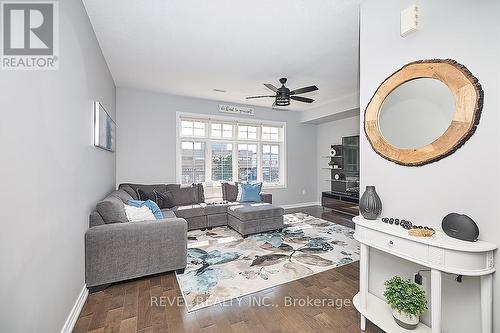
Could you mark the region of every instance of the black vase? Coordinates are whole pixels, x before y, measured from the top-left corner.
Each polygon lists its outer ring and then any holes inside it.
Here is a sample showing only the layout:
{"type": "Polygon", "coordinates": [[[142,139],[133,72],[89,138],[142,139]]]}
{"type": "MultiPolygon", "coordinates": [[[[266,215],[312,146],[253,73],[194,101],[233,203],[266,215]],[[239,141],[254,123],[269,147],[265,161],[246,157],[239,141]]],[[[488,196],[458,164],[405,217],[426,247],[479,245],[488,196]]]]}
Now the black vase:
{"type": "Polygon", "coordinates": [[[359,203],[359,207],[361,215],[366,219],[371,220],[375,220],[380,216],[382,209],[382,202],[375,189],[375,186],[366,186],[366,189],[361,198],[359,203]]]}

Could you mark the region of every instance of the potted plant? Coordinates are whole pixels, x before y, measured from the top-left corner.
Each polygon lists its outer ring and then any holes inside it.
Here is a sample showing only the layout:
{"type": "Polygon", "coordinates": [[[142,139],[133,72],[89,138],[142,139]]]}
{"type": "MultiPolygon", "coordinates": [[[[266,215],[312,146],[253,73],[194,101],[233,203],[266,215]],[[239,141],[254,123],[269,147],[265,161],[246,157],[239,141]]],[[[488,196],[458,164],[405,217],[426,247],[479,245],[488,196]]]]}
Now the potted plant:
{"type": "Polygon", "coordinates": [[[402,327],[406,329],[415,329],[419,322],[419,318],[427,309],[427,301],[425,297],[425,291],[423,290],[417,285],[409,280],[406,280],[398,276],[395,276],[384,283],[386,288],[384,294],[390,307],[392,308],[395,321],[402,327]]]}

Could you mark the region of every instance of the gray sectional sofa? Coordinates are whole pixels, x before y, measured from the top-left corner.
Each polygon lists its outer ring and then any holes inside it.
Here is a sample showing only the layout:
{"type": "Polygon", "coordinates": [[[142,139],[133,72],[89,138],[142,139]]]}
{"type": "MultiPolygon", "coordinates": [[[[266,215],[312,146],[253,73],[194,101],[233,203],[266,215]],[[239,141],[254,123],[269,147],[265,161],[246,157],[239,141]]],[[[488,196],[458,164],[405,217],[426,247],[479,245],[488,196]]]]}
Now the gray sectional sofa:
{"type": "Polygon", "coordinates": [[[202,184],[183,187],[178,184],[164,184],[148,185],[127,183],[119,186],[118,190],[114,191],[96,205],[96,209],[90,215],[90,226],[85,236],[86,266],[86,283],[89,288],[97,290],[102,286],[115,282],[163,272],[176,270],[182,272],[186,266],[187,252],[187,231],[228,225],[245,237],[250,234],[274,230],[283,228],[283,208],[272,206],[272,195],[261,193],[261,203],[237,203],[238,188],[237,184],[226,183],[222,185],[222,203],[206,203],[202,184]],[[150,198],[169,207],[161,209],[164,218],[159,220],[128,223],[123,204],[131,200],[146,200],[150,198]]]}

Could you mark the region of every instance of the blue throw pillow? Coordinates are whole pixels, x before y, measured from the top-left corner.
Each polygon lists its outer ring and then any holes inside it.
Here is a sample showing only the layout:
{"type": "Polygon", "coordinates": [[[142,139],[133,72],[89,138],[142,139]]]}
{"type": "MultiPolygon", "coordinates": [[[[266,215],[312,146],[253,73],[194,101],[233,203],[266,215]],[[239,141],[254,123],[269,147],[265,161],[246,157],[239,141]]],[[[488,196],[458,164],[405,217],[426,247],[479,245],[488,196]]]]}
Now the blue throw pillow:
{"type": "Polygon", "coordinates": [[[241,183],[241,192],[242,190],[240,202],[261,202],[261,198],[260,196],[262,185],[262,183],[257,183],[251,184],[245,183],[241,183]]]}
{"type": "Polygon", "coordinates": [[[145,206],[149,208],[150,209],[157,220],[162,219],[163,219],[163,216],[161,211],[159,207],[154,201],[150,200],[143,201],[137,200],[128,200],[128,205],[130,205],[136,207],[140,207],[145,206]]]}

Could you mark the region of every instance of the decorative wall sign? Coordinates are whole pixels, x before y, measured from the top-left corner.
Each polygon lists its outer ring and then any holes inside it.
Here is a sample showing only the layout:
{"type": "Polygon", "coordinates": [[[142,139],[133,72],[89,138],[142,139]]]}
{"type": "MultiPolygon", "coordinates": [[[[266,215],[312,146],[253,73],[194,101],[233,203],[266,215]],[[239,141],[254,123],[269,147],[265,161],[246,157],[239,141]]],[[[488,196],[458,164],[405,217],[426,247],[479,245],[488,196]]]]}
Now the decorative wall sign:
{"type": "Polygon", "coordinates": [[[236,106],[230,105],[220,104],[219,107],[219,112],[225,113],[240,114],[254,116],[254,108],[236,106]]]}

